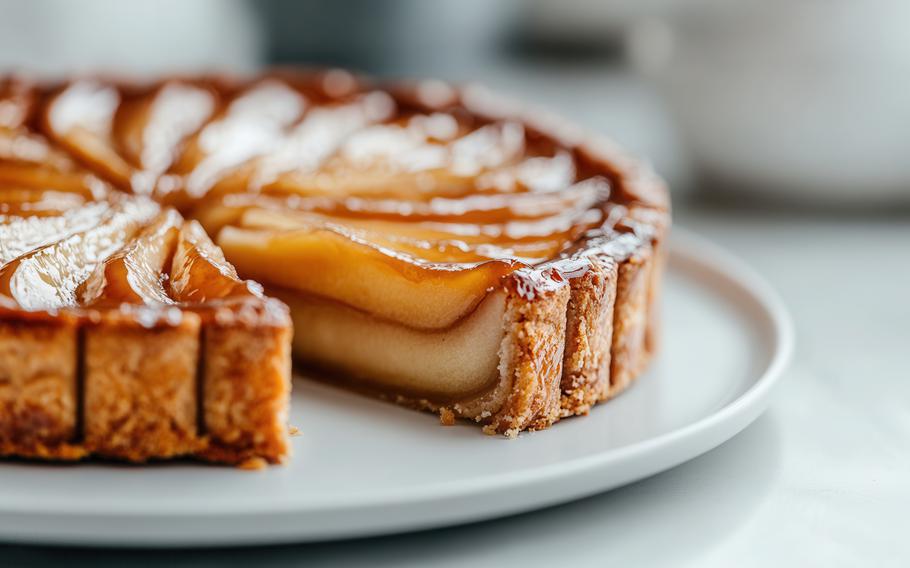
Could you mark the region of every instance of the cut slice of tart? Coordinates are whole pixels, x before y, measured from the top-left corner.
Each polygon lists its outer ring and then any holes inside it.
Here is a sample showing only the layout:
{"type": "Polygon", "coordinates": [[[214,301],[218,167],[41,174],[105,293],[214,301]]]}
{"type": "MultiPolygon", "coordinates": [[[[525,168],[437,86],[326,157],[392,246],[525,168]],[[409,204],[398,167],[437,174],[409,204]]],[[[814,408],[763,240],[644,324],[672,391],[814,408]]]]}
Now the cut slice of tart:
{"type": "Polygon", "coordinates": [[[289,323],[284,305],[262,297],[255,285],[239,280],[198,226],[144,198],[111,196],[108,201],[98,202],[56,217],[8,217],[0,229],[18,237],[5,251],[0,276],[0,411],[0,452],[19,456],[69,458],[93,455],[136,461],[189,455],[233,464],[252,459],[280,462],[287,455],[286,412],[289,384],[289,323]]]}

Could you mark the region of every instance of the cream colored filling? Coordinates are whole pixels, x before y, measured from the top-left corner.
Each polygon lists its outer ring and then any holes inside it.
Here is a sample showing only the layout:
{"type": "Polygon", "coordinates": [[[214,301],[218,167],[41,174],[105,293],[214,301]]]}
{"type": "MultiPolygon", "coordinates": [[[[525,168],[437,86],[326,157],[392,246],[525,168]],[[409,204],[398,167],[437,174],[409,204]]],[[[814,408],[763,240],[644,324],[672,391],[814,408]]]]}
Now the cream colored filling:
{"type": "Polygon", "coordinates": [[[450,328],[443,330],[420,330],[376,318],[339,303],[287,290],[271,291],[288,304],[294,326],[293,349],[298,360],[338,370],[342,374],[381,389],[428,398],[436,402],[460,400],[483,392],[495,386],[498,374],[499,351],[504,331],[505,292],[495,292],[488,295],[473,312],[450,328]]]}

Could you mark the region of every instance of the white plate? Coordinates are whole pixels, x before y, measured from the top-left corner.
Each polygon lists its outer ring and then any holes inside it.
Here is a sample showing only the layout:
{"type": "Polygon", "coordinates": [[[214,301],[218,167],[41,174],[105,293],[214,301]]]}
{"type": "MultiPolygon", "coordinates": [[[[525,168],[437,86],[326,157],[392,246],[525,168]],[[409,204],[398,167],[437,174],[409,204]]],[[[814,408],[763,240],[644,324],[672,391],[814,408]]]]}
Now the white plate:
{"type": "Polygon", "coordinates": [[[436,418],[307,381],[296,382],[292,418],[304,434],[294,440],[295,457],[290,465],[254,472],[188,463],[135,466],[103,464],[50,465],[14,462],[0,463],[0,540],[105,545],[199,545],[267,543],[320,540],[398,532],[480,520],[552,505],[610,489],[663,471],[710,450],[742,430],[762,412],[791,352],[792,334],[788,316],[775,295],[750,270],[709,243],[675,231],[665,289],[663,345],[659,359],[631,390],[585,417],[564,421],[545,431],[521,435],[517,440],[483,436],[474,426],[441,427],[436,418]]]}

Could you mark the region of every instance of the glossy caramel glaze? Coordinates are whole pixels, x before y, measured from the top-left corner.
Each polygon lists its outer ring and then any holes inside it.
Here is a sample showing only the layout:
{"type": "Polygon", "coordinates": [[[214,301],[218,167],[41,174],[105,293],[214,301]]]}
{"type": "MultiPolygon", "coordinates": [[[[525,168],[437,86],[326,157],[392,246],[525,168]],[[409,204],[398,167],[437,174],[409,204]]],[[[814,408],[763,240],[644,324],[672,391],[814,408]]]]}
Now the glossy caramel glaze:
{"type": "MultiPolygon", "coordinates": [[[[326,234],[370,249],[391,268],[413,281],[472,271],[480,275],[473,282],[479,296],[510,274],[522,271],[522,293],[529,295],[584,271],[584,256],[595,250],[619,258],[667,226],[665,188],[649,170],[623,157],[609,146],[548,123],[544,114],[515,114],[516,106],[474,87],[460,90],[432,81],[384,90],[367,85],[342,70],[316,74],[274,74],[250,80],[215,78],[174,79],[143,85],[88,78],[50,87],[10,78],[0,85],[0,200],[4,222],[0,230],[12,234],[6,257],[46,243],[41,231],[85,243],[78,229],[78,205],[105,198],[113,188],[171,205],[200,220],[212,236],[228,226],[259,232],[326,234]],[[651,217],[630,215],[632,209],[654,212],[651,217]]],[[[123,246],[89,251],[85,267],[95,266],[120,253],[149,219],[122,233],[123,246]]],[[[177,303],[168,285],[149,295],[126,294],[121,300],[142,303],[177,303]]],[[[23,307],[58,307],[83,303],[74,293],[51,301],[19,301],[23,307]]],[[[0,293],[16,298],[7,276],[0,273],[0,293]]],[[[133,266],[172,279],[169,267],[133,266]]],[[[202,290],[183,290],[183,298],[203,297],[202,290]]],[[[103,289],[91,302],[103,302],[103,289]]]]}

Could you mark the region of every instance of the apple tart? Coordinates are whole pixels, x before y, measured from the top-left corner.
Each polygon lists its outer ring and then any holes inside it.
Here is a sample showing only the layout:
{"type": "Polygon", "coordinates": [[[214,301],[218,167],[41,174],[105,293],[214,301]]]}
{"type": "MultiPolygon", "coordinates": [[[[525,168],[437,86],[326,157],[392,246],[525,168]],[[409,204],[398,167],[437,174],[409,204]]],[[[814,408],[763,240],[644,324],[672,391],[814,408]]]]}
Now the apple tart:
{"type": "Polygon", "coordinates": [[[643,370],[656,348],[658,296],[670,207],[666,188],[647,166],[551,117],[473,87],[458,89],[433,81],[379,88],[340,70],[321,73],[273,73],[252,79],[173,78],[143,85],[96,79],[42,86],[11,78],[0,89],[0,452],[65,458],[89,453],[133,460],[189,454],[232,463],[255,457],[277,462],[288,452],[284,429],[291,350],[296,362],[324,380],[436,413],[447,423],[462,417],[503,435],[547,427],[561,418],[582,414],[626,388],[643,370]]]}

